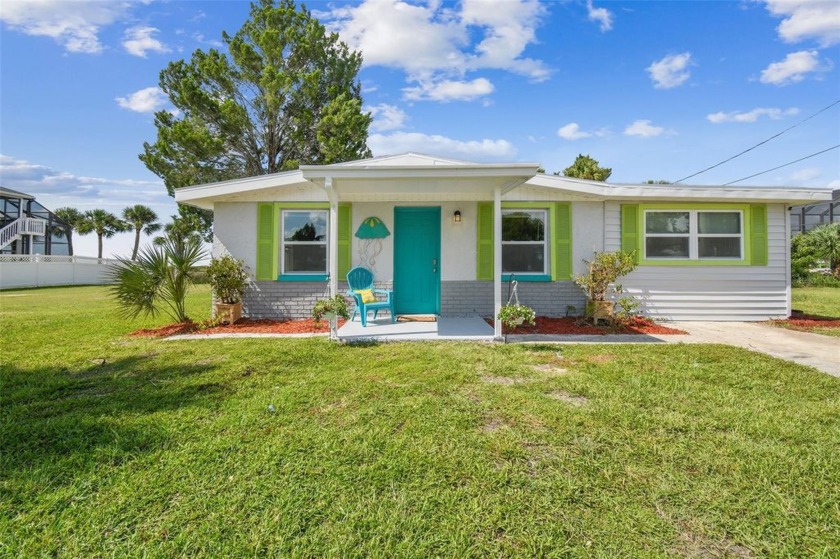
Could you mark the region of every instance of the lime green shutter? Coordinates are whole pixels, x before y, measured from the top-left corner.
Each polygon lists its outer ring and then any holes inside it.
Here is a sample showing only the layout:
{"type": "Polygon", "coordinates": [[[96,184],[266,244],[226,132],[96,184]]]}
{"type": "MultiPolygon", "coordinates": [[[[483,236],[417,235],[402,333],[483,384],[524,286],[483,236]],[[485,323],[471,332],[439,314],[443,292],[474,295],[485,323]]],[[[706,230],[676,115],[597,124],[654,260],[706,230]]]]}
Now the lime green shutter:
{"type": "Polygon", "coordinates": [[[257,230],[257,262],[256,279],[261,280],[277,280],[276,266],[278,254],[277,253],[277,245],[279,240],[276,233],[275,222],[277,218],[277,213],[273,203],[258,203],[257,230]]]}
{"type": "Polygon", "coordinates": [[[572,279],[573,262],[572,245],[571,203],[556,203],[554,206],[553,236],[554,250],[553,248],[552,281],[567,280],[572,279]]]}
{"type": "Polygon", "coordinates": [[[494,228],[493,203],[485,202],[478,203],[477,220],[477,280],[492,280],[494,269],[494,228]]]}
{"type": "Polygon", "coordinates": [[[621,204],[621,250],[628,253],[636,251],[636,262],[639,263],[639,245],[640,227],[637,204],[621,204]]]}
{"type": "Polygon", "coordinates": [[[750,217],[749,221],[750,235],[751,265],[756,266],[765,266],[768,262],[768,245],[767,222],[767,207],[763,204],[752,204],[750,207],[750,217]]]}
{"type": "Polygon", "coordinates": [[[338,281],[344,280],[351,267],[352,259],[352,206],[348,203],[340,203],[338,206],[338,281]]]}

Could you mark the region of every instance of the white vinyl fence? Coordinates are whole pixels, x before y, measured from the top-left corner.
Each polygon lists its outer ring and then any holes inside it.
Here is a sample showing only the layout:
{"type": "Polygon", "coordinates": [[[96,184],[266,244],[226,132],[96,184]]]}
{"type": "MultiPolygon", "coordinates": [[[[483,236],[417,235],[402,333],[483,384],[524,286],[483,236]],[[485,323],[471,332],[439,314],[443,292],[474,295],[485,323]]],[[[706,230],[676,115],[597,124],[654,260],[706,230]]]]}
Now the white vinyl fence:
{"type": "Polygon", "coordinates": [[[106,273],[110,264],[116,264],[116,260],[80,256],[32,255],[0,255],[0,289],[49,286],[107,284],[106,273]]]}

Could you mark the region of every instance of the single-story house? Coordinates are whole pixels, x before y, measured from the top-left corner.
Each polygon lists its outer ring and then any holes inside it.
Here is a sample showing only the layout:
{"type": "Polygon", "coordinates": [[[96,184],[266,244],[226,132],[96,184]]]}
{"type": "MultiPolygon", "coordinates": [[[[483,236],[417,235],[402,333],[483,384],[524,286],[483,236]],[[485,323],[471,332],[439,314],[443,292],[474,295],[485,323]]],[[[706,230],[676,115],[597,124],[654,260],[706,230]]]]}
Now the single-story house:
{"type": "Polygon", "coordinates": [[[309,317],[314,301],[329,293],[343,293],[347,270],[360,264],[373,270],[377,285],[393,289],[397,314],[474,315],[492,317],[507,300],[510,277],[517,279],[519,300],[547,317],[583,310],[585,300],[572,278],[586,271],[585,261],[596,251],[637,250],[638,268],[621,281],[625,291],[638,299],[646,316],[666,320],[761,320],[786,317],[790,314],[790,206],[830,200],[828,189],[614,184],[541,174],[536,163],[478,164],[413,153],[327,165],[304,165],[299,170],[177,189],[176,202],[214,211],[214,257],[226,253],[245,261],[254,279],[242,303],[246,317],[309,317]]]}

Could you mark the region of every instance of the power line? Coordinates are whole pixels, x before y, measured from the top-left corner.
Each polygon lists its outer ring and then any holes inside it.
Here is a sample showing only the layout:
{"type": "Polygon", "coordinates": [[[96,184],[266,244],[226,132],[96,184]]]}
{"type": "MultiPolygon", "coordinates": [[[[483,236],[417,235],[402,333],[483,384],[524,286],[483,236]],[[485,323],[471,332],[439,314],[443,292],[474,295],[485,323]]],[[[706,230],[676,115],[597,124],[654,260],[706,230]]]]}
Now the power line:
{"type": "Polygon", "coordinates": [[[768,173],[773,171],[805,160],[838,148],[840,144],[838,144],[831,147],[821,151],[784,164],[737,180],[726,183],[721,186],[726,186],[740,182],[754,177],[768,173]]]}
{"type": "Polygon", "coordinates": [[[683,181],[701,174],[720,166],[739,157],[793,129],[824,112],[836,105],[840,103],[840,98],[838,100],[820,110],[808,117],[804,119],[759,143],[731,157],[704,169],[675,181],[674,184],[680,183],[683,181]]]}

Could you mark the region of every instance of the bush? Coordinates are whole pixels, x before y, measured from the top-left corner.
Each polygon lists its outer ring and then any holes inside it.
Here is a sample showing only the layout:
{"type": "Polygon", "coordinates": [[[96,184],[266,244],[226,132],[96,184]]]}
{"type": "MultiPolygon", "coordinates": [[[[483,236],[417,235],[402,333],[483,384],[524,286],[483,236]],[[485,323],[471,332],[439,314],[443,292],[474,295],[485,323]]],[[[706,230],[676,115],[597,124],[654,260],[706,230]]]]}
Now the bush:
{"type": "Polygon", "coordinates": [[[246,288],[249,277],[244,267],[242,260],[235,259],[228,254],[221,258],[213,259],[207,269],[213,294],[217,301],[228,304],[234,304],[240,302],[246,288]]]}

